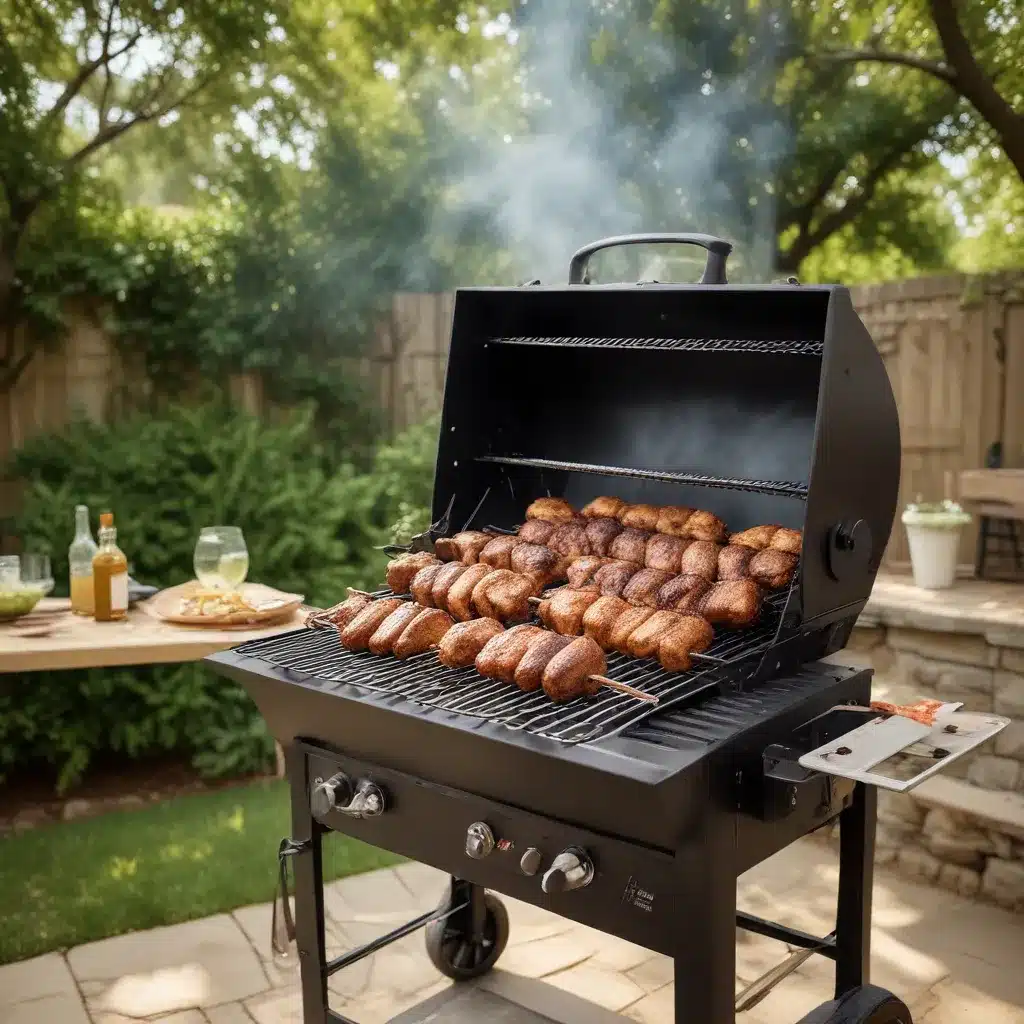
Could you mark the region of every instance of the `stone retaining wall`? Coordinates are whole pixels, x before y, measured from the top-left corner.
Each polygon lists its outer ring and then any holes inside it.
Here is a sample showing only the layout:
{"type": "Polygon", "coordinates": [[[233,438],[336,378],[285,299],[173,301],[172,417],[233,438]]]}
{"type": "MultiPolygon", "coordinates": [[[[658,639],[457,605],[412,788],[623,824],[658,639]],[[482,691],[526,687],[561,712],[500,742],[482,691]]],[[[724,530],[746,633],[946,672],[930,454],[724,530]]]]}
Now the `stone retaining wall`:
{"type": "Polygon", "coordinates": [[[977,896],[1011,909],[1024,909],[1024,649],[992,645],[984,636],[871,624],[857,625],[849,647],[837,657],[844,662],[870,664],[875,670],[874,697],[902,703],[925,697],[964,702],[965,709],[1008,716],[1014,721],[1000,735],[950,766],[937,778],[923,784],[911,794],[879,792],[877,863],[894,864],[906,872],[967,896],[977,896]]]}

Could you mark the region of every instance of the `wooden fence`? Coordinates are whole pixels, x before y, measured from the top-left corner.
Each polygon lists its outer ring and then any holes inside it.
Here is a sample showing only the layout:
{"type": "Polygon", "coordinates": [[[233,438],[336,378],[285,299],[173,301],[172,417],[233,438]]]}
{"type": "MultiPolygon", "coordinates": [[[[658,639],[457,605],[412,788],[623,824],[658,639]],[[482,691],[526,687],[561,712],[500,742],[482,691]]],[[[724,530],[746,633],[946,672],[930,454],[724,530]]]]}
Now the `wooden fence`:
{"type": "MultiPolygon", "coordinates": [[[[1024,467],[1024,272],[980,277],[955,276],[914,280],[854,289],[854,301],[884,357],[897,398],[904,442],[901,502],[947,496],[959,470],[983,466],[990,445],[1002,441],[1006,466],[1024,467]]],[[[37,357],[11,395],[0,394],[0,462],[35,432],[60,430],[76,410],[98,420],[111,419],[156,397],[137,368],[125,364],[94,318],[83,312],[73,317],[71,330],[61,350],[37,357]]],[[[376,396],[392,432],[412,425],[440,408],[452,308],[452,295],[399,294],[379,326],[372,350],[353,367],[376,396]]],[[[235,400],[255,413],[268,412],[259,378],[239,375],[225,383],[235,400]]],[[[903,530],[895,528],[885,558],[889,568],[906,568],[908,557],[903,530]]],[[[10,485],[0,492],[0,517],[12,511],[17,494],[10,485]]],[[[966,531],[960,556],[963,564],[972,564],[976,534],[966,531]]]]}

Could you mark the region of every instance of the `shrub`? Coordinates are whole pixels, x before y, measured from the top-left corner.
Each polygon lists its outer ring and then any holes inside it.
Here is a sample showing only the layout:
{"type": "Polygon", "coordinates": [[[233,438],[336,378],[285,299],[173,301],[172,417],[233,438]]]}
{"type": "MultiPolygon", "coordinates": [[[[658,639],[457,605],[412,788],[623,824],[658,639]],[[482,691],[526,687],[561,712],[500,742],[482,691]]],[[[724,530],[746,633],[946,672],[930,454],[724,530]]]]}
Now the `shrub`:
{"type": "MultiPolygon", "coordinates": [[[[201,526],[228,523],[242,527],[250,550],[250,579],[304,594],[310,603],[325,604],[339,600],[346,586],[370,587],[380,581],[386,557],[373,549],[394,540],[396,527],[417,530],[427,523],[437,435],[436,422],[418,427],[378,450],[368,472],[362,473],[321,450],[308,412],[272,426],[216,403],[198,408],[176,407],[159,416],[139,416],[110,425],[74,423],[63,436],[39,436],[15,455],[11,470],[25,485],[24,509],[14,526],[26,549],[50,554],[60,593],[67,588],[67,548],[71,538],[74,504],[87,503],[94,518],[105,509],[114,511],[119,541],[138,580],[165,588],[192,578],[192,549],[201,526]]],[[[273,745],[254,706],[242,690],[195,664],[132,669],[33,674],[12,678],[0,692],[0,770],[41,757],[56,765],[60,789],[78,779],[95,753],[107,749],[135,756],[163,749],[190,752],[197,767],[209,774],[246,771],[264,765],[273,745]]]]}

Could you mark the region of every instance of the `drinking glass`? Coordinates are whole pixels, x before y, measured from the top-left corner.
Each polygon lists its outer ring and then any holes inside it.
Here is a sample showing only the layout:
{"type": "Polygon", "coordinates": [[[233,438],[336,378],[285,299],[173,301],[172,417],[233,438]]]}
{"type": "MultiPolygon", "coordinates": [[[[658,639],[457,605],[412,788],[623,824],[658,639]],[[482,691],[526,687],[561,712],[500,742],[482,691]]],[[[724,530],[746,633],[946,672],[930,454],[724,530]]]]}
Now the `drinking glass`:
{"type": "Polygon", "coordinates": [[[194,568],[196,577],[204,587],[231,591],[237,589],[244,581],[248,573],[249,557],[243,534],[240,528],[227,526],[202,527],[194,552],[194,568]]]}
{"type": "Polygon", "coordinates": [[[23,585],[34,590],[41,590],[45,596],[52,591],[54,584],[49,557],[41,554],[23,554],[21,558],[21,580],[23,585]]]}

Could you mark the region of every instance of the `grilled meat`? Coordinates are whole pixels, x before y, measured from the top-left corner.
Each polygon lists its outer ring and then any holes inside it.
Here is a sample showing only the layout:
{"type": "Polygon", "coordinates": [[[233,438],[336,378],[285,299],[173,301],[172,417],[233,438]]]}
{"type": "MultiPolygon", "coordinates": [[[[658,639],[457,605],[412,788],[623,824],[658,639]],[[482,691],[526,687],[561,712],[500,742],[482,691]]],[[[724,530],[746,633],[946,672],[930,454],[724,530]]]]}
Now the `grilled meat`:
{"type": "Polygon", "coordinates": [[[743,628],[753,625],[759,617],[762,603],[762,593],[760,587],[750,579],[744,580],[723,582],[713,585],[701,599],[696,608],[697,613],[714,625],[721,625],[733,628],[743,628]]]}
{"type": "Polygon", "coordinates": [[[636,658],[647,658],[657,654],[661,639],[681,622],[682,617],[674,611],[657,611],[647,619],[630,634],[625,643],[625,652],[636,658]]]}
{"type": "Polygon", "coordinates": [[[512,571],[532,577],[542,587],[564,578],[567,561],[551,548],[539,544],[520,543],[511,550],[509,567],[512,571]]]}
{"type": "Polygon", "coordinates": [[[406,627],[392,647],[394,655],[400,659],[427,651],[438,646],[447,632],[454,624],[453,619],[444,611],[434,608],[424,608],[406,627]]]}
{"type": "Polygon", "coordinates": [[[713,630],[710,624],[703,618],[686,614],[678,624],[662,635],[658,647],[658,659],[664,669],[671,672],[688,671],[692,668],[692,654],[703,652],[709,648],[713,639],[713,630]]]}
{"type": "Polygon", "coordinates": [[[685,528],[686,536],[694,540],[721,543],[725,541],[727,530],[723,521],[715,515],[707,511],[695,510],[687,522],[685,528]]]}
{"type": "Polygon", "coordinates": [[[383,621],[394,611],[402,605],[409,603],[398,598],[385,598],[370,602],[359,613],[355,615],[341,633],[340,640],[343,646],[350,650],[357,651],[365,650],[371,638],[383,621]]]}
{"type": "Polygon", "coordinates": [[[340,630],[344,629],[360,611],[373,600],[369,595],[358,593],[351,593],[347,599],[325,610],[311,614],[306,620],[306,624],[312,628],[324,628],[333,626],[340,630]]]}
{"type": "Polygon", "coordinates": [[[529,647],[532,638],[544,634],[540,627],[529,625],[519,625],[494,636],[484,646],[475,660],[475,666],[481,675],[513,684],[517,666],[529,647]]]}
{"type": "Polygon", "coordinates": [[[682,555],[680,562],[680,572],[686,575],[697,575],[713,582],[717,577],[718,567],[719,545],[713,542],[705,540],[693,540],[688,545],[682,555]]]}
{"type": "Polygon", "coordinates": [[[660,509],[658,519],[655,525],[655,530],[659,533],[688,539],[690,535],[686,534],[686,526],[694,510],[686,507],[674,506],[665,506],[660,509]]]}
{"type": "Polygon", "coordinates": [[[417,572],[410,585],[410,591],[415,601],[424,608],[434,607],[432,592],[434,581],[445,563],[436,563],[425,566],[417,572]]]}
{"type": "Polygon", "coordinates": [[[492,535],[481,531],[464,531],[455,535],[452,539],[453,549],[458,560],[467,565],[475,564],[479,559],[480,552],[492,540],[492,535]]]}
{"type": "Polygon", "coordinates": [[[594,499],[581,510],[581,515],[588,518],[604,518],[617,519],[620,512],[626,507],[627,503],[618,497],[601,496],[594,499]]]}
{"type": "Polygon", "coordinates": [[[679,572],[682,556],[690,542],[678,537],[659,533],[655,533],[648,539],[645,551],[645,563],[648,568],[657,569],[675,574],[679,572]]]}
{"type": "Polygon", "coordinates": [[[532,544],[545,545],[556,528],[558,524],[539,519],[529,519],[519,527],[517,535],[522,542],[532,544]]]}
{"type": "Polygon", "coordinates": [[[616,519],[608,517],[590,518],[586,523],[585,530],[591,554],[607,558],[610,554],[610,547],[614,540],[622,531],[623,527],[616,519]]]}
{"type": "Polygon", "coordinates": [[[617,517],[624,527],[650,532],[654,532],[661,513],[660,507],[646,504],[625,505],[619,512],[617,517]]]}
{"type": "Polygon", "coordinates": [[[730,544],[747,546],[755,550],[762,550],[769,546],[772,536],[781,528],[775,525],[763,525],[753,527],[739,533],[733,534],[730,538],[730,544]]]}
{"type": "Polygon", "coordinates": [[[618,561],[612,561],[607,563],[595,572],[594,581],[598,586],[601,596],[610,596],[621,597],[624,589],[637,570],[637,566],[633,563],[618,561]]]}
{"type": "Polygon", "coordinates": [[[618,617],[608,633],[607,646],[611,649],[624,653],[628,651],[627,645],[630,634],[655,614],[653,608],[629,606],[628,610],[622,612],[618,617]]]}
{"type": "Polygon", "coordinates": [[[450,589],[459,578],[468,571],[468,567],[457,562],[444,564],[434,576],[431,586],[431,606],[447,611],[447,600],[450,589]]]}
{"type": "Polygon", "coordinates": [[[799,560],[796,554],[770,547],[753,554],[749,561],[749,577],[760,585],[769,589],[778,589],[789,585],[799,560]]]}
{"type": "Polygon", "coordinates": [[[712,583],[701,576],[680,574],[665,583],[659,591],[658,596],[658,608],[662,610],[671,610],[683,613],[693,612],[701,599],[711,589],[712,583]]]}
{"type": "Polygon", "coordinates": [[[551,659],[571,643],[573,639],[545,631],[539,636],[532,637],[526,652],[517,665],[514,675],[514,682],[523,692],[533,692],[541,687],[544,672],[551,659]]]}
{"type": "Polygon", "coordinates": [[[629,604],[621,598],[612,596],[602,596],[588,607],[585,612],[582,621],[584,635],[591,637],[604,649],[611,649],[609,639],[611,631],[620,615],[630,608],[629,604]]]}
{"type": "Polygon", "coordinates": [[[585,556],[575,560],[567,567],[565,575],[571,588],[578,590],[590,589],[597,590],[598,586],[595,580],[595,575],[600,568],[607,563],[607,559],[596,556],[585,556]]]}
{"type": "Polygon", "coordinates": [[[781,528],[771,537],[770,547],[773,549],[797,555],[799,556],[802,550],[802,535],[801,531],[787,528],[781,528]]]}
{"type": "Polygon", "coordinates": [[[451,668],[461,668],[473,666],[477,657],[491,638],[505,631],[503,625],[495,619],[479,618],[468,621],[456,622],[445,634],[440,642],[438,655],[440,663],[451,668]]]}
{"type": "Polygon", "coordinates": [[[583,591],[577,591],[568,588],[558,591],[538,605],[538,613],[542,621],[551,629],[563,635],[578,635],[582,633],[582,620],[586,609],[599,598],[600,594],[583,591]]]}
{"type": "Polygon", "coordinates": [[[483,617],[500,618],[495,608],[491,603],[489,597],[490,589],[502,580],[512,578],[516,575],[509,570],[491,568],[490,572],[483,576],[473,589],[472,596],[472,606],[475,610],[476,614],[483,617]]]}
{"type": "Polygon", "coordinates": [[[516,536],[499,535],[494,537],[480,550],[477,561],[502,569],[509,569],[512,550],[520,543],[520,539],[516,536]]]}
{"type": "Polygon", "coordinates": [[[563,499],[550,497],[542,497],[534,501],[526,510],[526,519],[541,519],[549,522],[564,523],[573,519],[576,515],[575,511],[570,504],[563,499]]]}
{"type": "Polygon", "coordinates": [[[509,572],[506,576],[501,570],[502,575],[493,574],[482,581],[474,591],[474,601],[480,613],[484,615],[484,606],[488,607],[494,612],[490,616],[507,623],[523,622],[533,617],[533,609],[528,598],[536,596],[541,589],[536,580],[529,576],[509,572]]]}
{"type": "Polygon", "coordinates": [[[719,581],[726,581],[742,579],[748,576],[748,567],[751,559],[756,552],[751,548],[741,544],[730,543],[720,549],[718,556],[717,577],[719,581]]]}
{"type": "Polygon", "coordinates": [[[596,642],[588,637],[578,637],[551,658],[542,674],[542,685],[546,694],[553,702],[560,703],[596,693],[602,684],[599,678],[607,670],[607,663],[603,652],[596,642]]]}
{"type": "Polygon", "coordinates": [[[632,528],[624,528],[614,539],[609,548],[609,553],[611,557],[618,560],[632,562],[638,565],[644,565],[647,542],[651,535],[647,532],[632,528]]]}
{"type": "Polygon", "coordinates": [[[412,552],[401,555],[389,562],[386,572],[386,581],[388,586],[394,594],[403,594],[408,593],[413,578],[420,569],[437,562],[437,557],[429,552],[412,552]]]}
{"type": "Polygon", "coordinates": [[[422,608],[414,602],[410,601],[404,603],[388,615],[378,627],[367,643],[367,649],[372,653],[379,655],[391,653],[395,644],[406,628],[421,612],[422,608]]]}
{"type": "Polygon", "coordinates": [[[477,615],[472,598],[476,586],[494,570],[486,565],[476,564],[466,568],[464,573],[449,587],[447,594],[446,609],[454,618],[460,621],[468,621],[477,615]]]}
{"type": "Polygon", "coordinates": [[[570,522],[559,526],[553,533],[546,545],[559,554],[571,558],[581,557],[590,554],[590,545],[584,524],[580,522],[570,522]]]}
{"type": "Polygon", "coordinates": [[[630,604],[652,608],[656,608],[658,603],[658,593],[661,587],[671,579],[673,574],[655,569],[645,568],[636,572],[622,591],[622,598],[630,604]]]}

